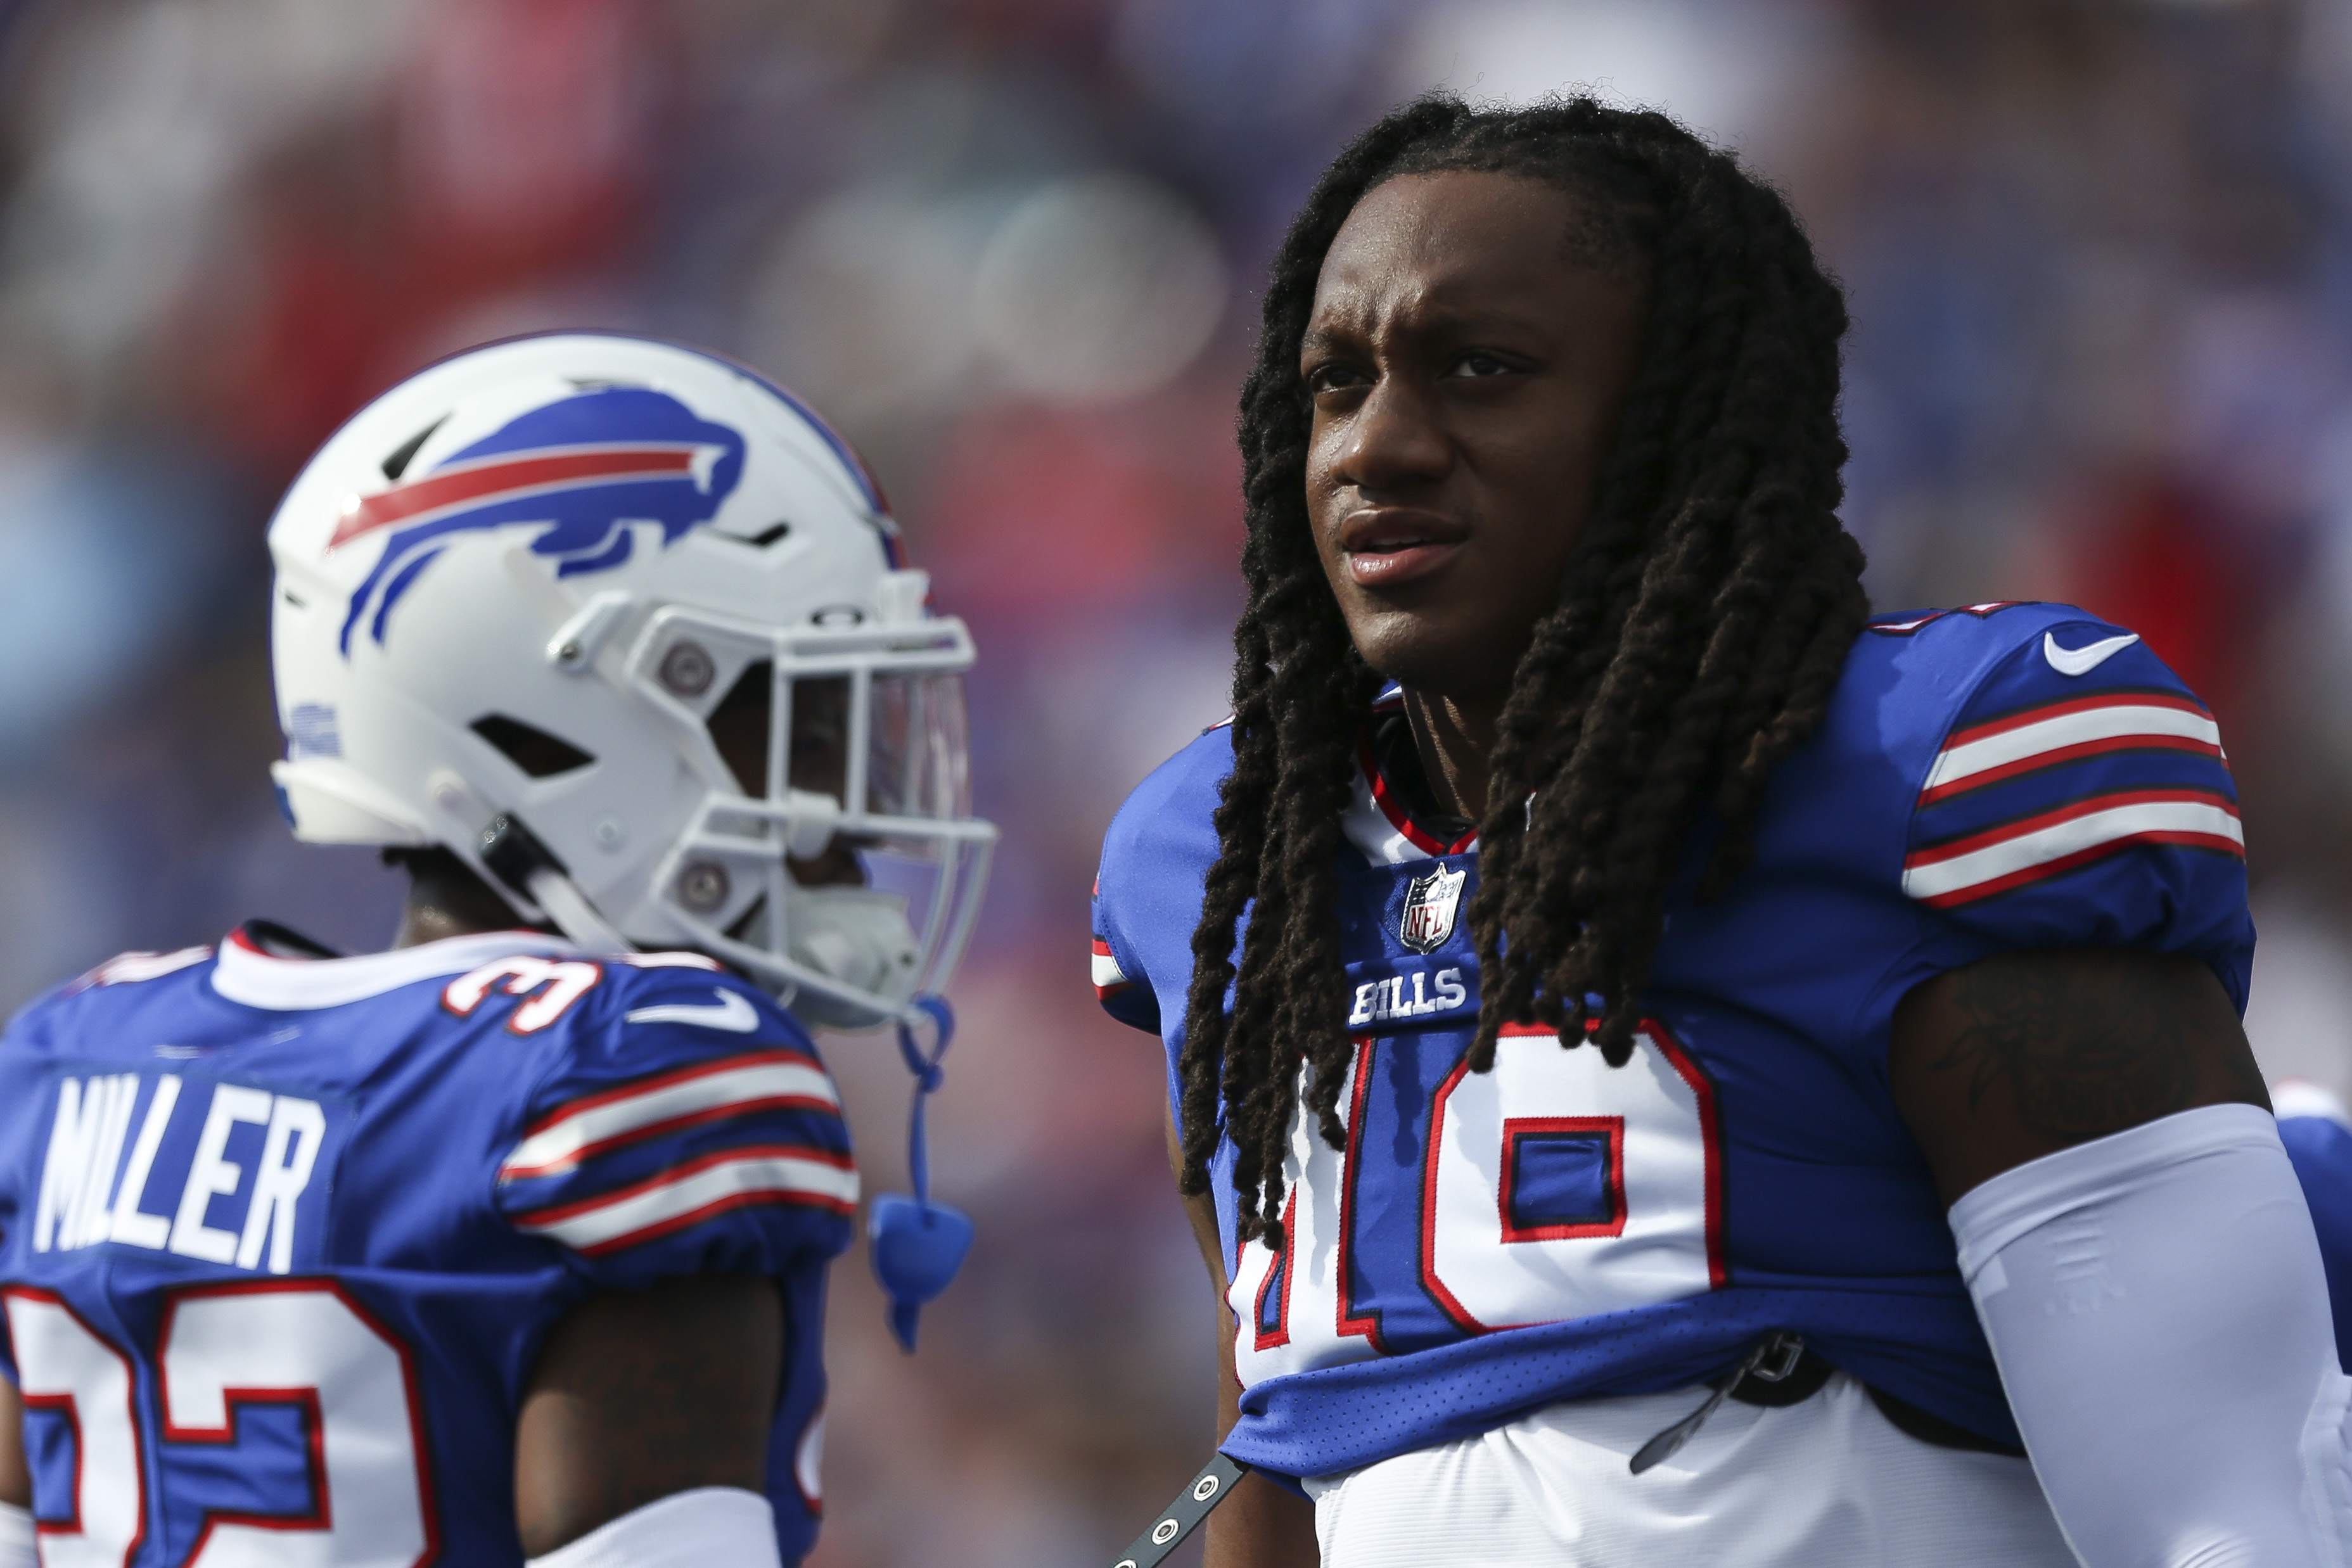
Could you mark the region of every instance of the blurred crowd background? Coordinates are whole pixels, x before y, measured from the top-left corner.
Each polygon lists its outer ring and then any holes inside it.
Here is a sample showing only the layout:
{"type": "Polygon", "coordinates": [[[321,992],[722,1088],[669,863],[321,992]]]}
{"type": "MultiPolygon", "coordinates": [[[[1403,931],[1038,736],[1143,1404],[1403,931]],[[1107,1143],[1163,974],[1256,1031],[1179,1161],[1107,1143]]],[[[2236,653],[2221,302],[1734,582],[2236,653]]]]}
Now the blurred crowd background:
{"type": "MultiPolygon", "coordinates": [[[[2267,1067],[2352,1091],[2352,0],[37,0],[0,9],[0,1005],[129,946],[175,947],[265,914],[352,950],[388,938],[399,888],[368,854],[295,846],[273,809],[262,525],[310,447],[371,395],[443,352],[517,330],[592,324],[667,334],[737,355],[808,393],[864,448],[946,603],[974,622],[980,802],[1006,840],[960,1004],[967,1019],[934,1120],[940,1186],[980,1218],[981,1247],[909,1362],[888,1344],[862,1262],[837,1276],[824,1564],[1073,1565],[1106,1560],[1207,1452],[1213,1363],[1207,1293],[1165,1174],[1156,1046],[1100,1019],[1086,982],[1087,896],[1100,831],[1127,788],[1222,709],[1240,532],[1230,413],[1270,249],[1323,162],[1382,109],[1433,84],[1513,99],[1579,84],[1669,110],[1735,146],[1788,189],[1852,296],[1849,525],[1867,547],[1881,609],[2027,597],[2073,600],[2139,630],[2215,706],[2243,789],[2263,943],[2252,1029],[2267,1067]]],[[[874,1039],[835,1044],[877,1191],[897,1185],[906,1078],[874,1039]]]]}

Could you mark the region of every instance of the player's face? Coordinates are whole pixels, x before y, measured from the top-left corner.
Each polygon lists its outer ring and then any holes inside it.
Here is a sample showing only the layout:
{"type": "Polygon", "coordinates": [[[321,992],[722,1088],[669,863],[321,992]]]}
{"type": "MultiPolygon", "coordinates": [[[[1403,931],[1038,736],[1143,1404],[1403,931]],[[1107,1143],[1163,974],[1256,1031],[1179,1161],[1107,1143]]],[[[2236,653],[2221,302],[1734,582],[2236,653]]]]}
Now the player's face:
{"type": "Polygon", "coordinates": [[[1646,304],[1645,281],[1633,267],[1599,264],[1579,248],[1576,197],[1537,181],[1482,172],[1390,179],[1359,202],[1327,253],[1302,347],[1301,369],[1313,403],[1305,489],[1318,552],[1356,645],[1377,671],[1418,691],[1471,701],[1503,692],[1538,621],[1553,606],[1636,361],[1646,304]]]}

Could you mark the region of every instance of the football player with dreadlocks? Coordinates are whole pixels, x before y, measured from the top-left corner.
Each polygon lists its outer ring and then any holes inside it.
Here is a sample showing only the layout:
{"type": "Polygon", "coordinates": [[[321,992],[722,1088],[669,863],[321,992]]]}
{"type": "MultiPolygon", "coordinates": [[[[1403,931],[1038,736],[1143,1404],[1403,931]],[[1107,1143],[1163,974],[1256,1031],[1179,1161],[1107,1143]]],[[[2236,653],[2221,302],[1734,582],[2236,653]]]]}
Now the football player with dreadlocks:
{"type": "Polygon", "coordinates": [[[1113,1014],[1165,1038],[1174,1161],[1221,1299],[1223,1452],[1255,1469],[1212,1522],[1211,1563],[1456,1563],[1977,1564],[2332,1562],[2352,1504],[2328,1303],[2313,1228],[2240,1027],[2252,942],[2235,793],[2210,714],[2136,635],[2063,605],[1993,603],[1873,618],[1839,505],[1841,297],[1780,195],[1665,118],[1573,99],[1483,110],[1439,96],[1391,112],[1326,172],[1276,257],[1240,421],[1248,523],[1234,714],[1140,785],[1108,834],[1096,902],[1096,981],[1113,1014]]]}

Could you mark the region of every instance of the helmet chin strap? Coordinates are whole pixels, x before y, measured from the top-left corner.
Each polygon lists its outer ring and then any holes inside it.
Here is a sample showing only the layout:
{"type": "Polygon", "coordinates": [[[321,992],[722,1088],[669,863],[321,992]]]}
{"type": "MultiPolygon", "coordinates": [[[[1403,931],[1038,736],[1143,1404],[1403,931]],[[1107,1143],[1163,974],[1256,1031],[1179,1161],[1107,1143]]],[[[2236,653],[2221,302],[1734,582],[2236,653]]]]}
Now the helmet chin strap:
{"type": "Polygon", "coordinates": [[[518,819],[500,813],[478,835],[477,845],[484,864],[512,892],[522,894],[535,903],[568,938],[592,956],[615,956],[635,951],[635,946],[603,918],[548,850],[518,819]]]}
{"type": "Polygon", "coordinates": [[[591,956],[610,956],[635,952],[635,946],[605,922],[569,877],[552,869],[542,868],[531,873],[528,892],[565,936],[591,956]]]}
{"type": "MultiPolygon", "coordinates": [[[[529,897],[566,936],[591,956],[613,956],[639,950],[601,915],[543,844],[518,818],[501,813],[478,835],[477,847],[485,866],[511,892],[529,897]]],[[[927,1024],[939,1031],[942,1050],[952,1022],[941,1023],[937,998],[919,998],[895,1002],[870,986],[861,987],[814,953],[793,954],[793,962],[811,973],[793,980],[818,1004],[802,1006],[812,1022],[843,1029],[864,1029],[895,1021],[900,1030],[927,1024]],[[873,997],[832,997],[809,979],[825,974],[873,997]]],[[[824,909],[843,948],[838,967],[873,967],[886,974],[895,961],[911,961],[906,944],[892,939],[906,925],[895,903],[861,888],[802,890],[798,897],[804,905],[824,909]],[[877,922],[874,917],[887,907],[895,918],[877,922]]]]}

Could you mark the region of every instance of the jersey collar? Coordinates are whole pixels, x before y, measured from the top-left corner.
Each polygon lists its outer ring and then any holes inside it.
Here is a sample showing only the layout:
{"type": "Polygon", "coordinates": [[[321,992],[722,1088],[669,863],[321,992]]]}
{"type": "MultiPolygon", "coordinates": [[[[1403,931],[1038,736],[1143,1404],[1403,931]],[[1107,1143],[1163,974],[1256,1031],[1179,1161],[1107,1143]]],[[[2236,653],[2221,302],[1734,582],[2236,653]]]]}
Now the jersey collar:
{"type": "MultiPolygon", "coordinates": [[[[1474,852],[1477,843],[1475,831],[1448,842],[1414,821],[1380,770],[1370,743],[1360,739],[1357,749],[1358,775],[1354,794],[1342,823],[1345,835],[1373,864],[1398,864],[1474,852]]],[[[1372,710],[1375,716],[1402,709],[1402,689],[1392,683],[1375,700],[1372,710]]]]}
{"type": "Polygon", "coordinates": [[[381,995],[425,979],[465,973],[500,957],[520,955],[539,956],[574,956],[578,950],[562,938],[527,930],[472,934],[376,954],[332,959],[287,958],[268,953],[242,927],[221,943],[210,984],[223,998],[246,1006],[282,1011],[331,1008],[381,995]]]}

